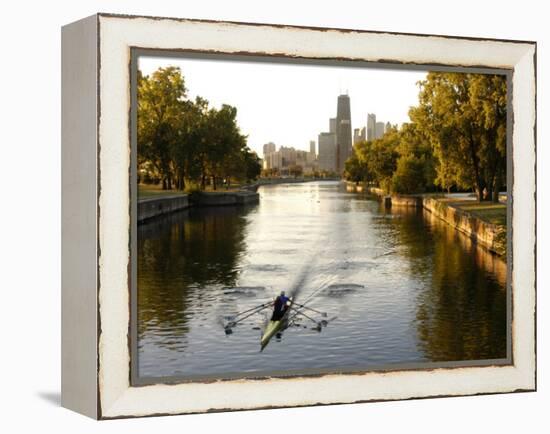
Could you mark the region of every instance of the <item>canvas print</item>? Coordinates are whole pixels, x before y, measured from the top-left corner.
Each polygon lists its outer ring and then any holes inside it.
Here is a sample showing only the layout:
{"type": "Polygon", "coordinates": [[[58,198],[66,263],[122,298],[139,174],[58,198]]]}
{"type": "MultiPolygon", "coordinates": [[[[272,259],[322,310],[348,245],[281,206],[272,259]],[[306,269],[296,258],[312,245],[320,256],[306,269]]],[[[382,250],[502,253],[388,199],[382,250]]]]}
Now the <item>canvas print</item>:
{"type": "Polygon", "coordinates": [[[507,214],[511,198],[507,154],[509,114],[507,76],[488,71],[478,72],[396,68],[331,63],[221,58],[202,56],[165,57],[154,55],[138,57],[135,88],[137,105],[136,171],[137,193],[137,279],[132,293],[137,305],[132,359],[135,378],[144,382],[173,382],[197,379],[301,375],[391,369],[509,363],[510,349],[507,214]]]}

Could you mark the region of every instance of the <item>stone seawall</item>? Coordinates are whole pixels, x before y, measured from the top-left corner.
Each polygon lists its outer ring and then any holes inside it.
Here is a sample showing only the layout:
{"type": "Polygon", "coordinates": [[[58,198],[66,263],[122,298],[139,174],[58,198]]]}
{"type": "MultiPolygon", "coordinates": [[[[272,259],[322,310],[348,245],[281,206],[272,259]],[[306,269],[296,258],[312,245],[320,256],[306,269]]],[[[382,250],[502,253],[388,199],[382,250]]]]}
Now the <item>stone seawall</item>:
{"type": "Polygon", "coordinates": [[[151,218],[188,208],[190,205],[189,199],[187,194],[172,197],[150,198],[139,200],[137,214],[138,223],[151,218]]]}
{"type": "Polygon", "coordinates": [[[435,215],[459,231],[467,235],[470,239],[486,248],[492,252],[502,256],[506,255],[506,229],[502,226],[488,223],[464,211],[449,205],[434,198],[424,197],[422,201],[423,208],[435,215]]]}
{"type": "Polygon", "coordinates": [[[137,218],[139,223],[155,217],[177,211],[186,209],[192,206],[240,206],[244,205],[255,204],[259,202],[259,194],[255,192],[245,191],[240,191],[236,192],[200,192],[189,195],[185,194],[174,196],[168,196],[157,198],[152,198],[140,199],[138,202],[138,214],[137,218]]]}
{"type": "Polygon", "coordinates": [[[422,208],[423,206],[423,196],[391,196],[390,201],[391,199],[391,206],[409,207],[413,207],[422,208]]]}
{"type": "Polygon", "coordinates": [[[448,224],[452,227],[468,236],[472,240],[488,250],[501,256],[506,256],[506,227],[488,223],[464,211],[449,205],[444,202],[432,197],[421,195],[388,195],[383,189],[347,182],[347,191],[361,192],[364,191],[378,197],[384,204],[385,208],[398,207],[423,208],[448,224]]]}
{"type": "Polygon", "coordinates": [[[240,191],[236,192],[201,192],[193,194],[191,198],[191,204],[198,206],[221,206],[242,205],[255,204],[259,202],[259,193],[248,191],[240,191]]]}

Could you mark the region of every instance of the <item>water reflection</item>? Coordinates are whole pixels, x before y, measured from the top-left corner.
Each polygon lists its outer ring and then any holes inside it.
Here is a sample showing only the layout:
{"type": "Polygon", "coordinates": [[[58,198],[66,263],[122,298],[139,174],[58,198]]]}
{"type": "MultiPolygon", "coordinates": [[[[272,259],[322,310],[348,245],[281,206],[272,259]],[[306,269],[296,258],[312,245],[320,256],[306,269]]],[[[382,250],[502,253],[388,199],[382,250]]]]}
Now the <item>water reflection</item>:
{"type": "Polygon", "coordinates": [[[176,213],[141,224],[138,229],[138,339],[142,338],[145,332],[155,333],[164,336],[157,345],[176,348],[180,347],[185,348],[189,319],[197,313],[204,312],[211,306],[218,294],[212,294],[212,289],[220,285],[230,286],[235,284],[239,272],[238,263],[239,256],[245,248],[244,237],[246,221],[243,217],[247,210],[242,208],[224,207],[193,209],[176,213]]]}
{"type": "Polygon", "coordinates": [[[428,213],[404,208],[385,209],[376,201],[364,195],[346,192],[337,182],[320,182],[262,187],[260,205],[247,208],[228,207],[195,209],[161,218],[138,227],[138,321],[139,375],[149,377],[258,373],[272,370],[293,372],[313,368],[329,369],[360,368],[400,363],[506,358],[506,266],[498,258],[474,245],[471,241],[428,213]],[[266,318],[252,317],[237,328],[231,336],[226,336],[221,325],[224,317],[267,301],[281,290],[299,287],[299,300],[311,298],[311,306],[328,313],[333,320],[322,333],[312,330],[308,323],[299,323],[261,353],[259,349],[260,330],[266,318]]]}
{"type": "Polygon", "coordinates": [[[411,259],[410,272],[425,284],[416,299],[419,344],[430,361],[440,361],[506,358],[506,264],[495,255],[478,246],[466,237],[426,210],[395,208],[392,212],[402,217],[396,225],[400,237],[403,254],[411,259]]]}

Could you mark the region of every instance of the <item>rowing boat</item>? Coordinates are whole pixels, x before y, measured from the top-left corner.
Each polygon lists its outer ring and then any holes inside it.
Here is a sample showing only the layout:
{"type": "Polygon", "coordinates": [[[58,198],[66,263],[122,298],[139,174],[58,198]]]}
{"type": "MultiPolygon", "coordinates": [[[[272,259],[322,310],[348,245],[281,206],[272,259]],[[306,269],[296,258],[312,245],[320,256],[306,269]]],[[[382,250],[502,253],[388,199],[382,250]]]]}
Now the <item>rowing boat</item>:
{"type": "Polygon", "coordinates": [[[273,321],[273,320],[269,321],[262,335],[261,340],[261,352],[267,346],[273,336],[284,329],[287,325],[289,312],[290,312],[293,301],[292,298],[289,300],[289,304],[283,316],[280,320],[273,321]]]}

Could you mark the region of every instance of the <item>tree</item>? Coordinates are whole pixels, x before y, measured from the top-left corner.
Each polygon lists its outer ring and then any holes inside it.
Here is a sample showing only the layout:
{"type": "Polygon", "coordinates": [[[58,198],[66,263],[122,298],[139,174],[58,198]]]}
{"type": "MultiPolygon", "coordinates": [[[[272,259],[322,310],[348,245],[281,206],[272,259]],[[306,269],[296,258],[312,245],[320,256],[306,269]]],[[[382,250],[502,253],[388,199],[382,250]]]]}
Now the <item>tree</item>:
{"type": "Polygon", "coordinates": [[[230,181],[231,177],[242,179],[252,179],[258,176],[260,168],[257,156],[247,147],[247,137],[241,134],[237,121],[237,108],[226,104],[219,108],[209,107],[208,101],[198,96],[194,101],[188,99],[184,79],[178,67],[160,68],[149,76],[144,76],[138,71],[138,158],[139,172],[144,180],[161,180],[163,189],[177,188],[183,190],[186,185],[186,179],[199,183],[203,190],[206,186],[206,181],[210,179],[215,190],[221,178],[230,181]]]}
{"type": "Polygon", "coordinates": [[[425,169],[426,161],[422,158],[416,157],[412,155],[408,155],[398,158],[396,170],[392,176],[391,187],[392,192],[403,194],[411,194],[424,192],[426,188],[425,169]]]}
{"type": "Polygon", "coordinates": [[[251,151],[247,146],[243,152],[245,172],[247,181],[252,180],[256,180],[260,175],[262,170],[262,166],[260,162],[260,159],[256,153],[257,152],[251,151]]]}
{"type": "Polygon", "coordinates": [[[392,191],[397,193],[408,194],[420,193],[433,188],[436,176],[435,169],[436,162],[429,139],[414,123],[405,123],[398,132],[399,138],[399,142],[396,149],[399,155],[397,162],[396,170],[392,177],[392,191]]]}
{"type": "Polygon", "coordinates": [[[360,163],[354,150],[350,158],[345,162],[344,173],[344,177],[345,179],[353,182],[358,183],[363,180],[363,176],[360,163]]]}
{"type": "Polygon", "coordinates": [[[455,185],[460,188],[474,188],[479,200],[498,200],[498,191],[503,186],[506,162],[506,78],[501,75],[452,73],[432,73],[428,74],[427,79],[420,82],[419,105],[409,111],[409,115],[420,131],[430,139],[436,159],[437,183],[445,188],[455,185]]]}
{"type": "Polygon", "coordinates": [[[178,139],[178,125],[182,111],[184,111],[184,102],[187,91],[184,80],[178,67],[168,67],[160,68],[149,76],[144,76],[139,72],[138,77],[138,126],[137,130],[138,158],[138,165],[148,162],[159,174],[162,180],[163,189],[172,189],[172,162],[171,153],[178,139]]]}
{"type": "Polygon", "coordinates": [[[381,138],[372,141],[367,159],[367,168],[372,173],[373,179],[382,189],[389,193],[391,188],[391,180],[397,166],[398,153],[397,148],[399,144],[399,133],[397,129],[392,129],[381,138]]]}
{"type": "Polygon", "coordinates": [[[289,173],[296,178],[299,176],[301,176],[303,173],[303,167],[300,165],[296,165],[296,164],[289,167],[289,173]]]}

